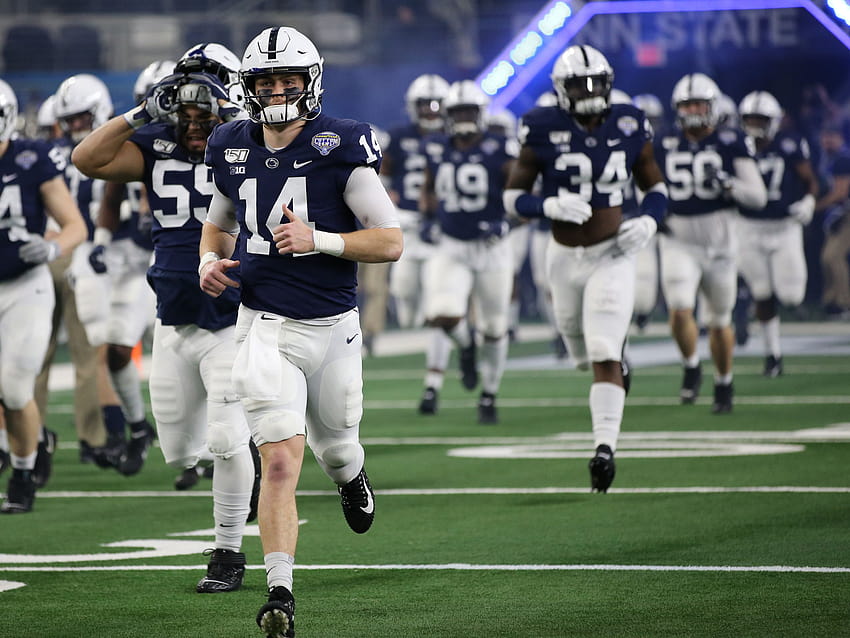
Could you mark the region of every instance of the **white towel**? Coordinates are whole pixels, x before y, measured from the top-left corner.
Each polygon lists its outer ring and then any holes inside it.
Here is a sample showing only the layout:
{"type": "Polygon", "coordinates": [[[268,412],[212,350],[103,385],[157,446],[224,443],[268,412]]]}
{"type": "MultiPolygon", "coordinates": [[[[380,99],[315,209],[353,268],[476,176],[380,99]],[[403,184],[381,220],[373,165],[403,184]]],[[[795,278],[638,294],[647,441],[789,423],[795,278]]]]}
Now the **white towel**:
{"type": "Polygon", "coordinates": [[[282,371],[278,343],[278,338],[283,319],[272,317],[265,313],[257,313],[245,339],[240,346],[234,360],[232,379],[236,392],[243,398],[261,401],[273,400],[280,396],[282,377],[282,371]]]}

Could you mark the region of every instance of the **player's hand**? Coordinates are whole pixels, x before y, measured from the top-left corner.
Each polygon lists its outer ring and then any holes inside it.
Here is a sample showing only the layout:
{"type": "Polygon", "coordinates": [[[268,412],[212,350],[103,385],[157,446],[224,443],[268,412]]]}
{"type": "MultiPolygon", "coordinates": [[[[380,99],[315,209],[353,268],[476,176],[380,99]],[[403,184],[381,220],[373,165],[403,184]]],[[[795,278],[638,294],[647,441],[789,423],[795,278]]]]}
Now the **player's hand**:
{"type": "Polygon", "coordinates": [[[590,219],[592,215],[592,209],[589,203],[584,200],[579,194],[561,190],[557,196],[551,196],[546,198],[543,202],[543,207],[544,215],[548,218],[556,221],[567,222],[581,225],[590,219]]]}
{"type": "Polygon", "coordinates": [[[60,253],[60,246],[54,241],[45,240],[41,235],[31,235],[27,242],[20,246],[18,255],[22,261],[31,264],[40,264],[52,261],[58,257],[60,253]]]}
{"type": "Polygon", "coordinates": [[[106,247],[103,245],[95,245],[92,249],[88,257],[89,264],[94,272],[98,274],[103,274],[107,272],[107,266],[105,260],[105,251],[106,247]]]}
{"type": "Polygon", "coordinates": [[[799,223],[804,226],[810,223],[813,217],[815,206],[815,199],[813,195],[807,194],[801,199],[790,204],[788,209],[790,217],[799,223]]]}
{"type": "Polygon", "coordinates": [[[226,275],[228,271],[239,267],[240,263],[238,260],[224,259],[219,259],[205,264],[199,273],[200,288],[207,294],[213,297],[219,297],[228,287],[239,288],[240,286],[239,282],[232,279],[226,275]]]}
{"type": "Polygon", "coordinates": [[[479,239],[484,240],[491,244],[495,244],[508,233],[509,229],[508,221],[503,220],[493,220],[489,221],[480,221],[478,225],[479,231],[479,239]]]}
{"type": "Polygon", "coordinates": [[[230,101],[230,96],[226,88],[213,76],[203,73],[191,73],[184,76],[183,83],[178,87],[177,100],[178,104],[184,102],[192,103],[209,104],[211,112],[223,121],[227,122],[236,119],[240,116],[241,109],[230,101]]]}
{"type": "Polygon", "coordinates": [[[313,239],[313,229],[287,207],[283,204],[283,212],[288,221],[273,229],[272,236],[277,252],[282,255],[308,253],[315,250],[315,245],[313,239]]]}
{"type": "Polygon", "coordinates": [[[657,223],[650,215],[641,215],[624,221],[620,225],[616,239],[617,246],[623,254],[628,255],[636,253],[646,245],[657,230],[657,223]]]}
{"type": "Polygon", "coordinates": [[[178,109],[177,95],[177,85],[184,76],[183,74],[173,74],[164,78],[159,82],[151,87],[144,100],[131,110],[124,114],[125,121],[134,129],[138,129],[150,123],[165,120],[178,109]]]}
{"type": "Polygon", "coordinates": [[[708,185],[722,191],[725,197],[729,198],[732,185],[731,176],[721,168],[719,168],[712,164],[707,164],[704,169],[705,173],[705,178],[708,185]]]}
{"type": "Polygon", "coordinates": [[[429,217],[422,218],[422,221],[419,230],[419,236],[422,242],[433,245],[437,244],[439,240],[440,230],[438,222],[434,219],[429,217]]]}

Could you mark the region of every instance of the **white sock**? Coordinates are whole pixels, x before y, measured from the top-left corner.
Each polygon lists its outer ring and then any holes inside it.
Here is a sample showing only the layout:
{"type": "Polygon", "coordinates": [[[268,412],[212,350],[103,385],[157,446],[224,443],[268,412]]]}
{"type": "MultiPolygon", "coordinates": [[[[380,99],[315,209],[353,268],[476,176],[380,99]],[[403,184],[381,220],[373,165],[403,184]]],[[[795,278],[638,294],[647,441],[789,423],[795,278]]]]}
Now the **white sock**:
{"type": "Polygon", "coordinates": [[[6,429],[0,429],[0,450],[8,452],[9,450],[8,435],[6,429]]]}
{"type": "Polygon", "coordinates": [[[715,383],[719,385],[728,385],[732,383],[733,379],[733,375],[730,371],[730,373],[723,375],[715,374],[714,379],[715,383]]]}
{"type": "Polygon", "coordinates": [[[616,451],[617,443],[623,414],[625,397],[625,390],[619,386],[609,382],[600,382],[591,384],[589,399],[594,439],[594,447],[601,445],[608,445],[612,451],[616,451]]]}
{"type": "Polygon", "coordinates": [[[426,368],[429,370],[439,370],[444,371],[447,369],[451,354],[451,350],[453,345],[451,340],[442,329],[434,329],[430,331],[428,343],[426,349],[426,368]]]}
{"type": "Polygon", "coordinates": [[[146,415],[144,400],[138,371],[134,363],[130,361],[119,371],[110,371],[111,379],[116,392],[120,398],[124,412],[125,418],[128,423],[137,423],[145,419],[146,415]]]}
{"type": "Polygon", "coordinates": [[[214,508],[215,534],[215,548],[239,551],[246,522],[250,509],[250,499],[254,477],[254,468],[250,449],[246,446],[228,459],[215,458],[212,485],[214,508]]]}
{"type": "Polygon", "coordinates": [[[500,339],[493,341],[485,339],[480,349],[479,363],[481,376],[482,391],[491,394],[497,394],[499,389],[501,380],[504,373],[509,343],[507,335],[503,335],[500,339]]]}
{"type": "Polygon", "coordinates": [[[466,318],[462,318],[456,326],[450,331],[449,336],[456,345],[460,348],[466,348],[470,346],[472,342],[472,338],[469,329],[469,325],[466,318]]]}
{"type": "Polygon", "coordinates": [[[280,586],[286,587],[291,593],[293,590],[293,575],[294,557],[283,552],[272,552],[264,555],[264,563],[266,568],[268,589],[275,587],[280,586]]]}
{"type": "Polygon", "coordinates": [[[763,333],[766,355],[772,355],[777,358],[781,357],[780,334],[780,319],[778,315],[765,322],[761,322],[763,333]]]}
{"type": "Polygon", "coordinates": [[[26,470],[33,470],[35,465],[37,451],[34,451],[33,453],[25,457],[20,457],[11,452],[10,457],[10,461],[13,469],[26,470]]]}
{"type": "Polygon", "coordinates": [[[695,351],[694,354],[687,358],[683,358],[683,362],[685,367],[692,368],[699,366],[700,362],[700,357],[698,351],[695,351]]]}

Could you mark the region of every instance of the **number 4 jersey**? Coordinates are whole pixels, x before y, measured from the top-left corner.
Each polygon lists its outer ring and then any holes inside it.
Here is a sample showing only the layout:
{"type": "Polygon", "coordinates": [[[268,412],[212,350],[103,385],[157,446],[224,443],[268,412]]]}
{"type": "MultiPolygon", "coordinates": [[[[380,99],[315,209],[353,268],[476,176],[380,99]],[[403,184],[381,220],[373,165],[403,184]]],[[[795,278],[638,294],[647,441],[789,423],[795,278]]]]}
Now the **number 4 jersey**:
{"type": "Polygon", "coordinates": [[[357,262],[315,252],[296,255],[279,255],[272,239],[272,230],[287,220],[283,212],[284,204],[310,227],[326,232],[347,233],[357,230],[357,219],[343,198],[350,174],[357,166],[368,166],[378,170],[381,159],[381,150],[372,128],[366,123],[320,115],[306,124],[295,139],[284,149],[270,150],[263,141],[262,126],[250,120],[238,120],[216,127],[209,139],[205,162],[212,168],[214,181],[219,190],[233,202],[239,229],[237,253],[241,263],[242,303],[253,310],[263,310],[295,319],[306,319],[338,315],[356,307],[357,262]]]}

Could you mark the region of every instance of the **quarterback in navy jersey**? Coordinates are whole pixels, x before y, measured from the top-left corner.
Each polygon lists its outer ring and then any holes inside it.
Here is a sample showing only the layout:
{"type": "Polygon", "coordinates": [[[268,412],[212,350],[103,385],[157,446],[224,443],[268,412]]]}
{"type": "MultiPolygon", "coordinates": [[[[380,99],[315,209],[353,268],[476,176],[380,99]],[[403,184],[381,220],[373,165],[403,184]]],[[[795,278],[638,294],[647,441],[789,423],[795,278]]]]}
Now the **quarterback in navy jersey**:
{"type": "MultiPolygon", "coordinates": [[[[473,80],[465,80],[451,84],[443,103],[447,133],[437,133],[425,138],[422,145],[427,161],[426,180],[422,190],[420,206],[428,220],[433,220],[439,226],[440,236],[433,254],[426,263],[424,273],[425,313],[427,324],[442,329],[458,347],[463,386],[470,391],[478,385],[477,346],[467,321],[470,302],[474,309],[476,333],[481,335],[481,391],[478,401],[478,422],[484,424],[498,423],[495,401],[503,374],[508,346],[509,309],[513,274],[512,248],[507,239],[508,227],[501,198],[506,178],[517,153],[517,141],[488,131],[486,109],[490,100],[473,80]]],[[[451,352],[445,350],[443,362],[428,361],[424,401],[436,397],[451,352]]]]}
{"type": "Polygon", "coordinates": [[[0,217],[0,352],[0,398],[7,430],[12,473],[0,513],[24,513],[32,509],[37,485],[35,471],[41,419],[34,397],[35,380],[45,358],[51,331],[51,317],[55,302],[52,280],[47,264],[63,254],[68,254],[86,237],[85,224],[62,177],[65,166],[65,158],[44,141],[27,140],[14,136],[18,113],[17,98],[9,85],[0,79],[0,217]],[[61,229],[49,238],[44,237],[49,215],[61,229]]]}
{"type": "Polygon", "coordinates": [[[792,307],[800,304],[806,295],[807,271],[803,241],[803,227],[810,222],[814,213],[818,184],[811,163],[808,142],[800,136],[780,129],[783,116],[782,108],[774,96],[766,91],[754,91],[743,98],[738,109],[744,131],[755,147],[755,158],[766,185],[768,197],[766,206],[760,210],[740,206],[740,237],[738,261],[739,270],[755,299],[755,314],[761,325],[765,350],[764,374],[770,378],[783,374],[778,303],[792,307]]]}
{"type": "Polygon", "coordinates": [[[551,237],[546,251],[547,271],[551,286],[556,322],[579,369],[594,369],[589,398],[595,453],[589,464],[592,491],[606,492],[615,477],[614,458],[630,376],[624,358],[625,343],[634,306],[635,286],[635,256],[655,234],[666,210],[666,187],[652,151],[652,132],[642,111],[630,104],[612,104],[611,95],[614,73],[604,55],[589,45],[570,46],[556,61],[551,76],[557,99],[555,106],[536,107],[523,117],[520,132],[521,152],[504,194],[506,210],[522,217],[545,217],[552,220],[551,237]],[[639,215],[623,220],[624,190],[632,178],[644,194],[639,215]],[[538,174],[542,177],[540,195],[532,194],[538,174]]]}
{"type": "Polygon", "coordinates": [[[666,224],[670,232],[659,237],[662,288],[670,315],[671,330],[681,353],[684,370],[680,394],[681,403],[693,404],[699,393],[702,377],[698,347],[698,330],[694,315],[698,291],[704,300],[711,352],[715,368],[713,414],[730,413],[733,400],[732,368],[735,337],[731,324],[737,291],[736,234],[739,206],[755,209],[763,208],[767,201],[767,192],[756,163],[741,131],[733,128],[718,126],[718,101],[720,92],[713,80],[704,74],[695,73],[683,76],[674,87],[671,101],[676,112],[680,130],[678,135],[665,137],[656,143],[656,155],[668,182],[669,192],[669,215],[666,224]]]}
{"type": "Polygon", "coordinates": [[[81,172],[115,182],[144,182],[153,219],[154,262],[148,270],[148,280],[156,294],[157,308],[149,383],[152,409],[163,456],[170,466],[183,470],[212,457],[215,543],[206,574],[195,587],[200,594],[234,591],[242,585],[246,557],[240,551],[245,524],[251,517],[251,501],[256,472],[245,415],[233,389],[229,373],[235,356],[234,328],[239,294],[234,288],[214,300],[198,290],[198,245],[213,190],[209,169],[202,162],[209,134],[223,121],[240,116],[219,78],[205,73],[176,73],[163,78],[140,104],[97,129],[74,150],[73,159],[81,172]]]}
{"type": "Polygon", "coordinates": [[[370,125],[321,114],[323,61],[311,40],[291,27],[270,27],[251,40],[243,56],[240,76],[249,120],[231,122],[215,129],[205,155],[214,180],[213,198],[200,242],[200,286],[214,298],[238,286],[241,297],[236,335],[238,351],[232,374],[264,466],[258,514],[270,595],[255,619],[267,636],[294,636],[293,565],[299,528],[295,492],[307,443],[324,472],[337,484],[346,521],[356,534],[368,531],[374,518],[375,500],[364,466],[365,453],[358,437],[362,410],[362,353],[361,330],[356,304],[357,262],[397,261],[402,251],[402,235],[394,207],[379,178],[381,151],[370,125]],[[240,268],[240,282],[231,279],[230,271],[240,268]]]}

